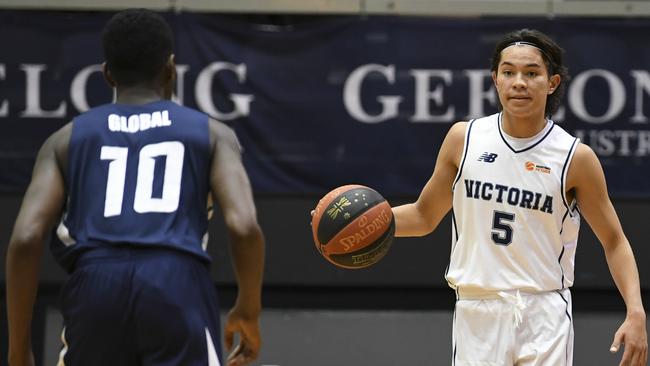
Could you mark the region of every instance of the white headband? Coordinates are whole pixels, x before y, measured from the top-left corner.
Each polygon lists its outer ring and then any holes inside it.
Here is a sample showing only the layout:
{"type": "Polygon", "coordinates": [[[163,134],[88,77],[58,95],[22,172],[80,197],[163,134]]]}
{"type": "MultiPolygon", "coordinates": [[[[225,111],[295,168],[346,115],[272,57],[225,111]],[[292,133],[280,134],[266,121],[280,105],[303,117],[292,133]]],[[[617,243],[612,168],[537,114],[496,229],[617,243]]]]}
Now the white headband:
{"type": "Polygon", "coordinates": [[[540,47],[534,43],[525,41],[516,41],[509,44],[500,51],[502,52],[506,49],[513,46],[528,46],[533,47],[539,50],[542,55],[549,61],[547,62],[552,62],[552,58],[540,47]]]}

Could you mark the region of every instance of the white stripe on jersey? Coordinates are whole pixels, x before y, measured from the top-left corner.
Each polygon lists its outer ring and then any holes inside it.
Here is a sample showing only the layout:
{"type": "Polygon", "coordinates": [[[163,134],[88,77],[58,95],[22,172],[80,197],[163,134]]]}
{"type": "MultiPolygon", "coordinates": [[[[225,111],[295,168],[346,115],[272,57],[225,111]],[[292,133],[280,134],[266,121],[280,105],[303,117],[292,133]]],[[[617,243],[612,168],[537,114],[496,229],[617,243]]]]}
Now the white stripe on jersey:
{"type": "Polygon", "coordinates": [[[453,186],[452,252],[446,278],[451,287],[458,290],[483,291],[519,290],[532,292],[558,290],[573,285],[574,260],[580,219],[574,202],[567,202],[565,195],[565,184],[568,167],[579,141],[549,120],[548,127],[523,145],[512,143],[500,128],[500,113],[468,122],[460,168],[453,186]]]}
{"type": "Polygon", "coordinates": [[[220,366],[220,364],[214,344],[210,333],[207,327],[205,327],[206,340],[207,344],[208,352],[208,366],[220,366]]]}
{"type": "Polygon", "coordinates": [[[67,246],[70,246],[76,244],[76,240],[72,237],[67,226],[65,225],[65,221],[66,215],[64,214],[58,226],[57,227],[56,233],[58,237],[63,244],[67,246]]]}
{"type": "Polygon", "coordinates": [[[65,332],[66,328],[64,327],[61,334],[61,339],[63,346],[61,350],[59,355],[59,359],[57,363],[57,366],[65,366],[65,362],[64,359],[67,353],[69,347],[65,337],[65,332]]]}

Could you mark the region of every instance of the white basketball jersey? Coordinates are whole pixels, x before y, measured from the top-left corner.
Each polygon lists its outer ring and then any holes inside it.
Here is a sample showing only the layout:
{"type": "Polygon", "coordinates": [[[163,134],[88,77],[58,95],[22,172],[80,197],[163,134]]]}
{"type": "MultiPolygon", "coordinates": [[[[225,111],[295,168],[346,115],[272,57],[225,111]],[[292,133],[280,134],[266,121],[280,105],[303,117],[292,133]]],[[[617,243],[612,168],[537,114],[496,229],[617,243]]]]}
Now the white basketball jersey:
{"type": "Polygon", "coordinates": [[[458,173],[453,185],[452,248],[446,278],[450,286],[460,292],[475,292],[513,290],[533,292],[557,290],[572,286],[574,279],[574,262],[580,219],[575,201],[567,202],[565,192],[568,167],[579,141],[550,120],[545,129],[531,139],[516,139],[508,136],[502,131],[500,113],[469,122],[465,135],[465,144],[458,173]]]}

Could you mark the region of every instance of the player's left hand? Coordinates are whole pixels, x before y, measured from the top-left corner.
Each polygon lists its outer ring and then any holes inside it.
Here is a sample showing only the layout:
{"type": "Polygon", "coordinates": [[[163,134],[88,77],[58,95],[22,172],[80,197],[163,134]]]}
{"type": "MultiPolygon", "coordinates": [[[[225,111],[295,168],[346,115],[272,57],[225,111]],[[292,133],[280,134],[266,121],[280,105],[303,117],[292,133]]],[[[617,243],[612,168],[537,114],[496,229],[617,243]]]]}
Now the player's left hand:
{"type": "Polygon", "coordinates": [[[619,366],[647,366],[647,361],[648,343],[647,339],[646,322],[645,314],[640,315],[628,315],[623,323],[615,334],[613,343],[609,351],[616,354],[623,343],[624,346],[624,352],[619,366]]]}
{"type": "Polygon", "coordinates": [[[226,348],[230,353],[227,359],[227,366],[241,366],[248,365],[256,359],[257,359],[261,345],[261,340],[259,322],[259,311],[255,313],[247,312],[236,306],[229,312],[224,329],[224,339],[226,348]],[[239,333],[239,344],[233,349],[234,334],[239,333]]]}

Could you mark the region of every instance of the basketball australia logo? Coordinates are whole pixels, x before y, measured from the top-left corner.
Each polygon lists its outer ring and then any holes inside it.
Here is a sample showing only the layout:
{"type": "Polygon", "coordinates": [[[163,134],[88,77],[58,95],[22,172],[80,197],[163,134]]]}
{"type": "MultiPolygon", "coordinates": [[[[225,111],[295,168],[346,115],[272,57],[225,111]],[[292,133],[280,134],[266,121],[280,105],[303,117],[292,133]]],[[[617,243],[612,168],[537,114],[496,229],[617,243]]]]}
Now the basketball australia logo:
{"type": "Polygon", "coordinates": [[[529,171],[536,171],[548,174],[550,174],[552,168],[545,166],[529,161],[528,160],[525,164],[525,169],[529,171]]]}
{"type": "MultiPolygon", "coordinates": [[[[344,196],[345,197],[341,197],[339,201],[334,203],[332,207],[328,210],[327,209],[327,213],[334,221],[338,215],[338,214],[343,212],[345,207],[351,205],[351,203],[348,199],[348,198],[344,196]]],[[[347,215],[349,217],[345,217],[346,219],[350,217],[347,215]]]]}

